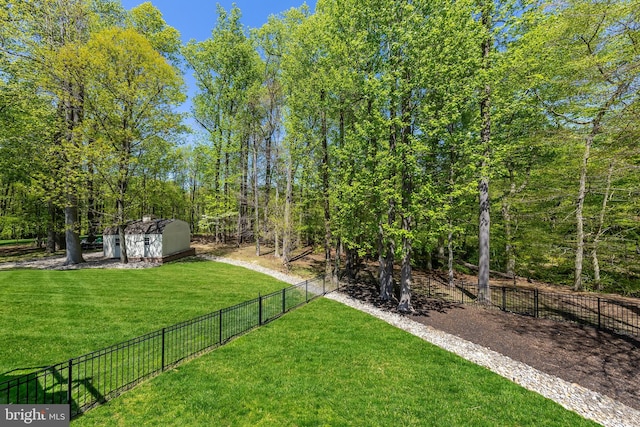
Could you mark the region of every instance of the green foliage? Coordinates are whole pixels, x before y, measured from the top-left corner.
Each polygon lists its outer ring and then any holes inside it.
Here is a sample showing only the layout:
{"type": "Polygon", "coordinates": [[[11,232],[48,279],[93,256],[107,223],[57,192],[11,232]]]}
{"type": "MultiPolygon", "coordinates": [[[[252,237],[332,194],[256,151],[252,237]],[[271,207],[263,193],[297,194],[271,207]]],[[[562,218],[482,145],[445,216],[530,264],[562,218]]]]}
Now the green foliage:
{"type": "Polygon", "coordinates": [[[174,28],[166,24],[160,11],[149,2],[145,2],[134,8],[129,12],[132,27],[146,38],[153,48],[175,64],[179,64],[180,60],[181,41],[179,32],[174,28]]]}

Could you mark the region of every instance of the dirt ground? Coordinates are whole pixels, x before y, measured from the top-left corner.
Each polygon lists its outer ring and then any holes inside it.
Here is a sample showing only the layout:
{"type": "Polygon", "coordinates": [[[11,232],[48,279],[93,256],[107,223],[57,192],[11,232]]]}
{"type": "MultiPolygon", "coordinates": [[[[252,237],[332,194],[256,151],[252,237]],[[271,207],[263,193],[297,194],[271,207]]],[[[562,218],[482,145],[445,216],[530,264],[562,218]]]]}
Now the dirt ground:
{"type": "MultiPolygon", "coordinates": [[[[411,301],[417,313],[410,317],[416,321],[491,349],[542,371],[608,396],[640,411],[640,339],[616,335],[590,327],[567,322],[560,322],[518,315],[466,305],[456,304],[428,298],[416,293],[411,301]]],[[[198,254],[208,254],[255,262],[265,267],[306,277],[314,276],[322,270],[322,253],[314,253],[309,247],[296,253],[288,269],[274,256],[273,248],[263,248],[261,257],[257,257],[254,246],[240,247],[215,245],[205,241],[193,243],[198,254]]],[[[376,286],[369,284],[348,285],[342,291],[358,299],[391,311],[395,311],[395,304],[382,305],[378,300],[376,286]]],[[[29,257],[33,248],[5,247],[0,249],[0,257],[20,255],[29,257]]],[[[540,288],[569,292],[554,286],[541,284],[540,288]]],[[[524,279],[517,282],[517,286],[530,287],[531,283],[524,279]]],[[[466,281],[472,282],[474,277],[465,277],[466,281]]]]}
{"type": "Polygon", "coordinates": [[[16,244],[6,245],[0,245],[0,259],[11,257],[35,257],[40,256],[45,253],[45,249],[34,245],[16,244]]]}

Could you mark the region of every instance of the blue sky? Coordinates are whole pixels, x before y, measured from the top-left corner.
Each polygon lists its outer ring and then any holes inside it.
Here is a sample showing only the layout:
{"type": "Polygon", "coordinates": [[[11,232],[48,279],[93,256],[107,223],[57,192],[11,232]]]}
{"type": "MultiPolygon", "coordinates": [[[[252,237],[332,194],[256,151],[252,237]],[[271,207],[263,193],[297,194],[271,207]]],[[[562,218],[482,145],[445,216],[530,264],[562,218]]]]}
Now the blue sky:
{"type": "MultiPolygon", "coordinates": [[[[151,3],[162,12],[164,18],[167,23],[180,31],[183,41],[193,39],[201,41],[209,37],[217,19],[216,7],[218,3],[227,11],[231,9],[234,2],[242,12],[242,21],[245,26],[257,29],[267,22],[268,16],[277,14],[293,7],[298,7],[305,3],[305,0],[191,0],[152,0],[151,3]]],[[[121,0],[122,4],[127,10],[145,2],[141,0],[121,0]]],[[[315,8],[316,0],[306,0],[312,12],[315,8]]]]}
{"type": "MultiPolygon", "coordinates": [[[[291,8],[301,6],[305,0],[182,0],[152,0],[151,3],[160,10],[166,23],[175,28],[180,32],[183,42],[193,39],[200,41],[204,40],[211,36],[211,32],[217,20],[217,4],[221,5],[228,12],[235,3],[242,13],[242,22],[245,27],[252,28],[259,28],[265,23],[270,15],[275,15],[291,8]]],[[[195,95],[196,87],[190,71],[188,69],[185,76],[189,97],[195,95]]],[[[144,0],[120,0],[125,9],[130,9],[145,2],[144,0]]],[[[179,111],[186,112],[191,112],[191,102],[188,100],[179,111]]],[[[200,130],[194,120],[190,119],[186,122],[196,131],[200,130]]],[[[315,9],[316,0],[306,0],[311,12],[315,9]]],[[[195,135],[187,136],[187,143],[194,142],[195,135]]]]}

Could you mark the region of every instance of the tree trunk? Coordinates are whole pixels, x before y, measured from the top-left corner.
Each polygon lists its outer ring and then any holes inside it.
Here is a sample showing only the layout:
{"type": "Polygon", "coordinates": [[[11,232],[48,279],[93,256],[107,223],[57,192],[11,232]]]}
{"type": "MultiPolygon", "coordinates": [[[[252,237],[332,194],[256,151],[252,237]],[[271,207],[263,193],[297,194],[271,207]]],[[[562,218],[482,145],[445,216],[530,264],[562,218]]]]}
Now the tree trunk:
{"type": "Polygon", "coordinates": [[[575,261],[574,284],[574,290],[579,291],[583,290],[583,282],[582,277],[584,253],[584,219],[583,215],[584,205],[584,201],[586,194],[586,187],[587,167],[590,156],[590,151],[595,135],[593,131],[586,138],[580,174],[580,180],[579,189],[576,207],[576,224],[577,228],[576,235],[577,240],[575,261]]]}
{"type": "MultiPolygon", "coordinates": [[[[227,152],[225,152],[224,174],[223,175],[223,188],[225,208],[227,208],[227,205],[230,201],[229,183],[230,167],[230,154],[227,152]]],[[[226,241],[226,230],[225,232],[225,243],[226,241]]]]}
{"type": "Polygon", "coordinates": [[[429,249],[426,253],[426,268],[428,271],[432,271],[433,269],[433,260],[432,251],[430,250],[429,249]]]}
{"type": "Polygon", "coordinates": [[[291,211],[293,196],[293,169],[291,153],[289,153],[287,168],[286,201],[285,199],[284,219],[283,242],[283,263],[288,270],[289,265],[291,246],[291,211]]]}
{"type": "Polygon", "coordinates": [[[448,261],[448,284],[450,287],[454,287],[454,271],[453,264],[454,260],[453,245],[453,227],[452,220],[450,217],[449,222],[449,228],[447,236],[448,261]]]}
{"type": "Polygon", "coordinates": [[[248,147],[249,143],[247,139],[243,138],[241,143],[240,150],[240,190],[238,196],[238,216],[236,233],[237,239],[237,245],[240,246],[244,241],[247,223],[248,201],[248,147]]]}
{"type": "Polygon", "coordinates": [[[379,262],[378,271],[379,293],[380,299],[385,300],[382,298],[386,295],[383,292],[383,285],[386,281],[386,273],[387,273],[385,252],[384,237],[384,232],[383,228],[381,224],[379,224],[378,231],[378,264],[379,262]]]}
{"type": "Polygon", "coordinates": [[[191,177],[190,200],[190,221],[191,233],[194,234],[198,231],[196,227],[196,218],[198,217],[198,213],[196,201],[196,197],[198,186],[198,161],[197,156],[193,161],[193,169],[191,177]]]}
{"type": "MultiPolygon", "coordinates": [[[[386,238],[387,247],[386,248],[386,257],[384,265],[385,269],[383,275],[383,279],[380,284],[380,299],[383,301],[389,301],[393,296],[393,292],[395,285],[393,277],[393,273],[395,258],[396,243],[393,236],[389,235],[386,238]]],[[[398,133],[398,127],[395,121],[397,114],[394,106],[390,111],[389,155],[389,159],[395,159],[396,153],[398,133]]],[[[389,230],[393,230],[395,226],[397,205],[393,194],[387,201],[388,210],[387,211],[387,224],[389,230]]],[[[391,186],[395,186],[394,182],[397,172],[392,160],[388,178],[391,186]]]]}
{"type": "Polygon", "coordinates": [[[602,286],[600,272],[599,262],[597,253],[600,239],[604,233],[604,220],[607,208],[608,200],[610,196],[612,176],[614,168],[614,163],[612,160],[609,165],[607,176],[605,193],[603,199],[602,207],[600,212],[598,225],[598,229],[594,237],[593,244],[592,257],[594,273],[594,282],[596,290],[600,291],[602,286]]]}
{"type": "MultiPolygon", "coordinates": [[[[277,223],[274,228],[274,255],[277,259],[281,257],[280,252],[280,240],[279,233],[280,225],[281,224],[277,223]]],[[[275,198],[276,212],[279,212],[279,190],[277,185],[276,184],[275,191],[275,198]]]]}
{"type": "Polygon", "coordinates": [[[57,223],[57,208],[52,201],[48,201],[48,213],[49,211],[47,226],[47,236],[46,253],[54,253],[56,250],[57,233],[56,229],[57,223]]]}
{"type": "Polygon", "coordinates": [[[489,201],[489,187],[488,179],[482,178],[479,185],[480,203],[479,228],[479,262],[478,283],[479,293],[478,298],[480,302],[486,303],[490,301],[490,287],[489,283],[490,269],[490,224],[489,201]]]}
{"type": "MultiPolygon", "coordinates": [[[[380,284],[380,299],[383,301],[390,301],[393,297],[393,291],[395,287],[395,283],[393,275],[395,256],[395,248],[396,250],[395,240],[390,236],[387,237],[386,253],[382,280],[380,284]]],[[[389,222],[395,222],[395,219],[389,219],[389,222]]]]}
{"type": "Polygon", "coordinates": [[[574,290],[578,291],[583,289],[582,275],[584,251],[584,219],[583,215],[584,205],[584,200],[586,196],[586,187],[587,167],[590,157],[590,150],[596,137],[600,132],[601,123],[605,115],[612,107],[617,99],[619,99],[628,89],[632,80],[623,80],[618,86],[615,92],[605,102],[591,122],[591,130],[585,139],[585,146],[581,168],[580,177],[580,183],[576,210],[577,236],[577,244],[575,264],[574,290]]]}
{"type": "MultiPolygon", "coordinates": [[[[480,113],[482,122],[481,133],[481,141],[482,159],[480,167],[480,178],[478,187],[479,195],[479,230],[478,234],[479,246],[478,298],[480,303],[489,303],[491,300],[489,279],[490,263],[490,211],[489,188],[489,164],[491,133],[491,87],[487,80],[484,85],[482,98],[480,102],[480,113]]],[[[492,39],[490,35],[492,30],[492,17],[493,3],[485,0],[482,12],[482,23],[487,35],[482,44],[483,69],[488,73],[490,69],[490,56],[492,45],[492,39]]]]}
{"type": "Polygon", "coordinates": [[[68,204],[64,209],[65,219],[65,232],[66,254],[66,259],[64,265],[76,265],[85,262],[83,258],[82,253],[79,236],[76,230],[78,213],[76,197],[67,196],[72,198],[67,200],[68,204]]]}
{"type": "Polygon", "coordinates": [[[253,160],[253,168],[254,210],[254,227],[253,225],[255,243],[256,247],[256,256],[261,256],[260,245],[260,236],[259,207],[259,198],[257,161],[258,157],[258,148],[257,137],[254,141],[253,160]]]}
{"type": "Polygon", "coordinates": [[[118,229],[120,245],[120,260],[122,264],[127,264],[129,260],[128,256],[126,238],[125,233],[125,229],[126,225],[124,217],[125,217],[125,208],[124,195],[121,193],[116,203],[117,205],[118,229]]]}
{"type": "Polygon", "coordinates": [[[402,240],[403,244],[402,251],[403,255],[402,259],[401,274],[401,288],[400,301],[398,305],[398,311],[408,313],[414,311],[411,302],[411,292],[413,283],[411,262],[412,252],[412,244],[409,235],[411,231],[411,219],[408,215],[402,218],[403,230],[404,231],[402,240]]]}
{"type": "Polygon", "coordinates": [[[271,165],[271,155],[272,137],[270,136],[266,139],[265,154],[265,178],[264,201],[264,222],[265,232],[268,222],[268,214],[269,210],[268,208],[270,200],[271,182],[272,178],[271,165]]]}
{"type": "Polygon", "coordinates": [[[214,139],[214,147],[216,154],[214,161],[215,165],[214,170],[214,176],[213,183],[214,187],[213,192],[214,190],[214,195],[219,196],[220,190],[220,180],[222,165],[222,132],[220,132],[220,139],[214,139]]]}
{"type": "MultiPolygon", "coordinates": [[[[65,232],[66,254],[65,265],[72,265],[84,262],[79,236],[78,211],[76,189],[71,187],[71,184],[67,184],[65,191],[65,232]]],[[[68,144],[75,147],[79,145],[75,131],[81,123],[83,118],[83,110],[84,92],[82,87],[78,87],[70,83],[66,83],[65,86],[69,99],[64,102],[65,118],[65,124],[67,127],[67,133],[65,137],[68,144]]],[[[76,155],[72,152],[67,161],[68,174],[72,175],[76,173],[76,168],[80,168],[79,160],[75,159],[76,155]]]]}
{"type": "Polygon", "coordinates": [[[592,260],[594,272],[594,285],[597,291],[600,291],[602,286],[601,282],[600,269],[599,262],[597,254],[597,247],[595,246],[596,242],[594,242],[594,247],[592,251],[592,260]]]}
{"type": "Polygon", "coordinates": [[[352,249],[347,246],[345,250],[345,272],[343,276],[346,276],[348,281],[351,283],[352,281],[353,267],[352,262],[353,258],[352,257],[352,253],[350,253],[354,250],[352,249]]]}
{"type": "Polygon", "coordinates": [[[118,224],[118,233],[120,245],[120,260],[122,264],[127,264],[129,260],[128,258],[125,229],[126,224],[118,224]]]}
{"type": "MultiPolygon", "coordinates": [[[[404,95],[402,103],[402,120],[404,125],[401,131],[401,141],[403,149],[401,155],[402,162],[401,171],[401,192],[402,200],[401,204],[402,212],[401,218],[402,236],[402,258],[400,292],[400,301],[398,307],[399,312],[413,312],[413,308],[411,303],[412,277],[412,269],[411,265],[412,255],[412,234],[413,228],[412,205],[412,198],[414,190],[412,164],[408,157],[412,152],[411,142],[412,130],[410,112],[412,108],[410,96],[404,95]]],[[[406,70],[405,78],[408,83],[411,79],[410,72],[406,70]]]]}
{"type": "MultiPolygon", "coordinates": [[[[448,285],[452,288],[454,285],[454,273],[453,264],[454,260],[453,245],[453,213],[449,211],[448,220],[447,246],[448,254],[448,285]]],[[[455,151],[452,147],[450,151],[449,178],[449,191],[453,192],[455,184],[455,173],[454,169],[455,151]]],[[[454,200],[453,196],[449,196],[449,205],[453,210],[454,200]]]]}
{"type": "Polygon", "coordinates": [[[509,162],[507,166],[509,174],[509,183],[510,181],[509,191],[503,195],[501,207],[504,224],[505,234],[505,241],[506,273],[515,279],[516,273],[515,271],[516,259],[513,243],[514,240],[512,228],[513,220],[511,213],[511,205],[510,201],[518,194],[522,192],[527,187],[530,176],[530,172],[533,160],[532,158],[526,168],[526,178],[519,187],[516,187],[516,183],[514,170],[515,166],[509,162]]]}
{"type": "Polygon", "coordinates": [[[438,237],[437,248],[437,254],[438,266],[442,265],[444,263],[445,255],[445,250],[444,239],[440,236],[438,237]]]}
{"type": "Polygon", "coordinates": [[[322,148],[322,163],[321,168],[322,188],[325,232],[324,239],[325,263],[325,276],[332,276],[331,255],[331,242],[332,236],[331,232],[329,190],[329,164],[328,139],[327,114],[325,108],[325,91],[321,90],[321,99],[320,99],[323,110],[321,116],[322,148]]]}
{"type": "Polygon", "coordinates": [[[515,276],[515,256],[512,243],[513,239],[511,225],[512,220],[510,210],[511,206],[508,200],[505,198],[502,202],[502,214],[504,222],[505,239],[506,274],[511,276],[515,276]]]}
{"type": "Polygon", "coordinates": [[[118,227],[120,246],[120,260],[122,264],[127,264],[129,260],[128,258],[127,245],[125,234],[126,221],[125,200],[128,185],[127,174],[128,173],[127,166],[127,161],[126,157],[128,153],[128,146],[126,142],[124,144],[123,156],[120,160],[119,171],[119,178],[117,184],[117,188],[118,192],[116,202],[116,219],[118,227]]]}
{"type": "Polygon", "coordinates": [[[97,196],[94,184],[94,180],[95,172],[94,167],[91,163],[89,166],[89,177],[87,183],[87,207],[88,239],[89,244],[95,242],[96,238],[100,233],[99,226],[100,221],[99,218],[97,203],[97,196]]]}
{"type": "Polygon", "coordinates": [[[340,280],[341,257],[342,255],[342,243],[340,239],[339,238],[336,244],[334,261],[333,270],[333,277],[336,283],[340,280]]]}

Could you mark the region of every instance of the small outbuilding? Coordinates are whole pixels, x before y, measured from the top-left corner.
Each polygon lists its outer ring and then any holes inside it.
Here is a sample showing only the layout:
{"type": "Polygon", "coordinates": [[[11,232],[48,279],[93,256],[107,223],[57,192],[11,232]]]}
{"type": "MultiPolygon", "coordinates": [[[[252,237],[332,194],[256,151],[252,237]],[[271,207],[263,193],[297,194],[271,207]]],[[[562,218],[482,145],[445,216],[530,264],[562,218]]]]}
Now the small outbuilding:
{"type": "MultiPolygon", "coordinates": [[[[128,259],[156,262],[166,262],[187,256],[195,255],[195,249],[190,248],[190,228],[187,222],[175,219],[153,219],[148,216],[142,219],[129,222],[125,228],[125,235],[128,259]]],[[[103,240],[103,250],[105,258],[119,258],[121,245],[117,226],[104,229],[103,240]]]]}

